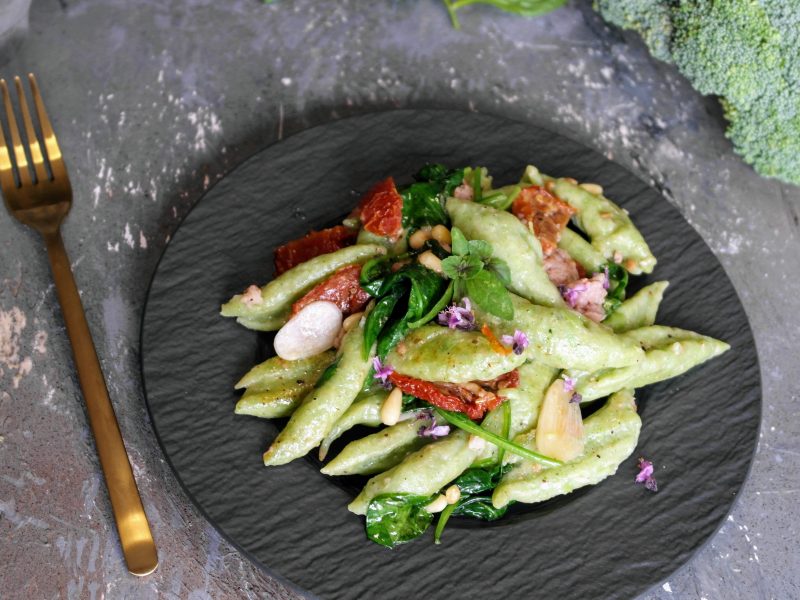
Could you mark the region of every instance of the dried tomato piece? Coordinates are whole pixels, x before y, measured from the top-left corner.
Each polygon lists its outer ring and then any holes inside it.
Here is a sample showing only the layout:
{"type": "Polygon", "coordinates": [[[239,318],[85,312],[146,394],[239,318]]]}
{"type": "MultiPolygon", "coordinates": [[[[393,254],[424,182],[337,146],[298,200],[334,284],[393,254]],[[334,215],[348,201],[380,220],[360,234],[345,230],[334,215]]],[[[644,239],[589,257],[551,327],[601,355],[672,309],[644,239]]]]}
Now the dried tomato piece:
{"type": "Polygon", "coordinates": [[[290,242],[277,248],[274,252],[274,260],[276,276],[292,268],[317,256],[329,253],[351,245],[355,242],[357,233],[355,230],[341,225],[321,230],[322,231],[312,231],[302,238],[290,242]]]}
{"type": "Polygon", "coordinates": [[[512,213],[525,224],[533,228],[534,233],[541,243],[544,255],[548,255],[556,248],[561,233],[576,210],[541,186],[530,186],[522,190],[512,204],[512,213]]]}
{"type": "Polygon", "coordinates": [[[496,394],[497,390],[503,388],[511,388],[519,386],[519,373],[515,370],[489,381],[477,381],[461,384],[442,382],[430,382],[410,377],[394,372],[389,377],[390,381],[404,392],[426,401],[439,408],[463,413],[473,420],[479,420],[488,412],[500,405],[506,399],[496,394]]]}
{"type": "Polygon", "coordinates": [[[361,219],[364,229],[373,234],[390,238],[393,241],[398,239],[402,232],[402,216],[403,200],[396,187],[392,177],[388,178],[374,185],[362,198],[354,214],[361,219]]]}
{"type": "Polygon", "coordinates": [[[323,300],[332,302],[338,306],[344,315],[352,314],[362,309],[370,299],[370,295],[362,289],[359,283],[359,277],[362,266],[357,264],[344,267],[338,270],[330,277],[315,287],[293,304],[291,313],[295,314],[311,302],[323,300]]]}

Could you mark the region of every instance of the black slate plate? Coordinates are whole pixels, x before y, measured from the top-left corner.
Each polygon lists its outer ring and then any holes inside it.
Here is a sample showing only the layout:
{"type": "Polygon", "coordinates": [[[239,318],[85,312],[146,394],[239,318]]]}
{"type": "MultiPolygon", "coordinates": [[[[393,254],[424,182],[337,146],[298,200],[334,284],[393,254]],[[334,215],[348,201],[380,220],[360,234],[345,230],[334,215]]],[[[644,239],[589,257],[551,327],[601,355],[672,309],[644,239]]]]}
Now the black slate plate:
{"type": "Polygon", "coordinates": [[[755,346],[743,308],[720,263],[676,209],[631,173],[575,142],[534,126],[471,113],[424,110],[373,113],[305,131],[252,157],[210,190],[183,222],[164,253],[152,282],[142,326],[142,367],[151,417],[165,454],[191,498],[222,533],[270,573],[311,594],[327,598],[632,598],[683,565],[721,524],[747,474],[756,442],[760,416],[760,381],[755,346]],[[510,517],[490,525],[452,519],[442,545],[434,546],[430,536],[390,551],[366,541],[362,520],[345,509],[354,492],[352,485],[321,476],[310,459],[268,470],[261,465],[261,454],[277,430],[271,422],[233,415],[234,381],[260,358],[265,339],[218,316],[219,304],[251,283],[271,279],[272,247],[339,220],[372,183],[386,176],[407,177],[427,161],[487,165],[498,182],[514,181],[529,161],[548,173],[601,183],[607,194],[628,209],[660,261],[654,276],[644,280],[667,279],[671,282],[658,321],[691,329],[728,341],[734,348],[720,358],[677,379],[643,389],[638,395],[644,425],[637,451],[604,483],[540,505],[516,510],[510,517]],[[655,461],[660,490],[656,495],[633,484],[636,457],[641,454],[655,461]]]}

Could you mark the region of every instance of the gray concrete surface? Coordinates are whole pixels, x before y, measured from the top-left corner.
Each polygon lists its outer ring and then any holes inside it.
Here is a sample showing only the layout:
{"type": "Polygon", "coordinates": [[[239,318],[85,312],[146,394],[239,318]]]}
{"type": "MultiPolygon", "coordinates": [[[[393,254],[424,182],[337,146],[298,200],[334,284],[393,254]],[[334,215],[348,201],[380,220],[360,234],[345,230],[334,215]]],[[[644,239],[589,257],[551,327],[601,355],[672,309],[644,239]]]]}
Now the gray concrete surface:
{"type": "Polygon", "coordinates": [[[644,598],[800,598],[800,561],[797,550],[799,440],[797,351],[800,259],[800,189],[761,178],[732,153],[716,102],[699,96],[673,69],[650,58],[639,40],[609,28],[581,1],[535,21],[515,18],[481,6],[463,11],[463,31],[453,31],[441,4],[434,0],[397,2],[283,0],[267,6],[255,0],[161,2],[154,0],[33,0],[28,33],[15,48],[0,48],[0,75],[37,72],[68,162],[76,203],[63,232],[129,452],[160,551],[161,565],[155,574],[139,580],[126,573],[69,355],[69,349],[40,239],[0,213],[0,565],[1,598],[158,598],[294,597],[229,546],[198,513],[179,488],[156,444],[143,403],[137,356],[139,321],[148,280],[172,231],[203,190],[254,151],[305,127],[349,114],[394,107],[452,107],[499,114],[544,125],[577,138],[652,181],[678,207],[720,258],[743,300],[758,342],[764,383],[763,427],[751,476],[724,527],[689,565],[645,594],[644,598]]]}

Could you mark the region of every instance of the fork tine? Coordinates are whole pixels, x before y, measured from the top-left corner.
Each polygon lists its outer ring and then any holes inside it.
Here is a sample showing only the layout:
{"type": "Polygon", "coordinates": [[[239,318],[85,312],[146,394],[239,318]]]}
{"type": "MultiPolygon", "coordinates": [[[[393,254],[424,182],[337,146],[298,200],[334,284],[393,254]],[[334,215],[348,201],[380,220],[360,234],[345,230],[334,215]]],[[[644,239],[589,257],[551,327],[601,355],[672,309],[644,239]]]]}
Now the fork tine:
{"type": "Polygon", "coordinates": [[[0,122],[0,186],[4,192],[7,201],[10,190],[16,189],[16,183],[13,172],[13,165],[11,161],[9,149],[5,137],[3,129],[2,122],[0,122]]]}
{"type": "Polygon", "coordinates": [[[20,181],[23,186],[30,185],[32,181],[28,165],[28,161],[21,140],[7,85],[4,78],[0,82],[0,89],[2,92],[14,153],[17,167],[17,171],[20,181]]]}
{"type": "Polygon", "coordinates": [[[29,73],[28,78],[41,129],[43,135],[46,152],[54,179],[67,179],[67,173],[63,161],[62,154],[43,102],[36,79],[33,73],[29,73]]]}
{"type": "Polygon", "coordinates": [[[44,181],[50,179],[46,170],[43,157],[37,136],[33,125],[25,94],[20,77],[15,76],[14,80],[18,96],[28,143],[29,150],[34,167],[36,176],[38,181],[44,181]]]}

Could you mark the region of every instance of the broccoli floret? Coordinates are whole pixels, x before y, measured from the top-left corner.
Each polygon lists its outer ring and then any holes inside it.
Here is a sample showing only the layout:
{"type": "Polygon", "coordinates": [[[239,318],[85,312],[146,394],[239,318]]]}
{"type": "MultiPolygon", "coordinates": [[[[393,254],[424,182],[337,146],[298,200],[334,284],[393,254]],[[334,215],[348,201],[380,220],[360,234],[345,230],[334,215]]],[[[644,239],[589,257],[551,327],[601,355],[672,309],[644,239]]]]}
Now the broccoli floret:
{"type": "Polygon", "coordinates": [[[762,174],[800,185],[800,3],[796,0],[595,0],[595,7],[606,20],[621,27],[639,32],[655,57],[675,64],[699,92],[719,96],[729,125],[726,135],[732,140],[735,150],[762,174]]]}

